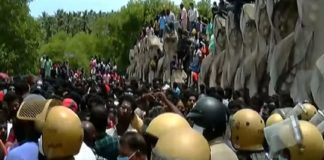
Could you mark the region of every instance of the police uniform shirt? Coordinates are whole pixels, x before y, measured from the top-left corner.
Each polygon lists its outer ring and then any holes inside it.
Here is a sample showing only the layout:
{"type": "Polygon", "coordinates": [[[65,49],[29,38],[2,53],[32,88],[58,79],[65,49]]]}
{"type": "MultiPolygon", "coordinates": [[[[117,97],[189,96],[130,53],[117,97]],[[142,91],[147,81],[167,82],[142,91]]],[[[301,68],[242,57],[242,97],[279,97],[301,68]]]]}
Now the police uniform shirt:
{"type": "Polygon", "coordinates": [[[235,154],[233,150],[232,150],[224,143],[224,139],[221,137],[219,138],[215,138],[217,139],[212,140],[209,142],[211,150],[211,160],[238,160],[238,158],[236,154],[235,154]]]}

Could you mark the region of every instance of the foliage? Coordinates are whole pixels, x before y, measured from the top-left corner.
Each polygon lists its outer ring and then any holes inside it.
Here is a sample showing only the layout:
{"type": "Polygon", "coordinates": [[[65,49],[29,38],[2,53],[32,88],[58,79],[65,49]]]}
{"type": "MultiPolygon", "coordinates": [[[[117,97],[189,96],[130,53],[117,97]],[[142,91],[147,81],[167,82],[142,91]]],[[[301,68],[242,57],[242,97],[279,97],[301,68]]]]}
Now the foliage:
{"type": "Polygon", "coordinates": [[[1,71],[8,71],[16,73],[23,73],[35,71],[35,61],[37,57],[37,49],[39,44],[40,36],[39,30],[40,30],[38,23],[29,15],[28,0],[4,0],[0,2],[0,21],[1,21],[0,28],[0,55],[1,61],[0,65],[1,71]]]}
{"type": "Polygon", "coordinates": [[[195,3],[196,5],[195,0],[182,0],[182,3],[188,11],[189,7],[190,7],[190,3],[193,3],[195,6],[195,3]]]}
{"type": "Polygon", "coordinates": [[[44,37],[43,37],[46,42],[48,41],[50,37],[51,37],[60,31],[64,31],[69,34],[74,35],[78,33],[79,32],[91,33],[92,31],[90,27],[90,26],[97,18],[105,16],[109,13],[107,13],[102,12],[96,13],[93,10],[81,12],[66,12],[62,10],[57,10],[54,16],[49,16],[47,13],[43,12],[41,17],[38,19],[42,27],[42,30],[44,37]]]}
{"type": "Polygon", "coordinates": [[[211,6],[211,0],[202,0],[198,2],[197,5],[198,13],[199,11],[200,16],[209,18],[212,17],[211,6]]]}
{"type": "Polygon", "coordinates": [[[83,67],[87,66],[90,58],[95,55],[96,50],[95,52],[96,42],[97,40],[95,36],[81,32],[78,33],[74,36],[73,37],[64,32],[61,31],[52,37],[47,44],[43,45],[40,49],[40,52],[45,54],[52,58],[54,62],[61,62],[66,60],[69,61],[72,67],[78,67],[82,66],[83,67]]]}
{"type": "Polygon", "coordinates": [[[16,61],[17,57],[13,51],[8,50],[5,45],[6,44],[2,44],[0,47],[0,56],[1,62],[0,60],[0,65],[2,69],[7,69],[2,71],[13,72],[13,70],[12,70],[15,66],[14,62],[13,64],[12,62],[16,61]]]}

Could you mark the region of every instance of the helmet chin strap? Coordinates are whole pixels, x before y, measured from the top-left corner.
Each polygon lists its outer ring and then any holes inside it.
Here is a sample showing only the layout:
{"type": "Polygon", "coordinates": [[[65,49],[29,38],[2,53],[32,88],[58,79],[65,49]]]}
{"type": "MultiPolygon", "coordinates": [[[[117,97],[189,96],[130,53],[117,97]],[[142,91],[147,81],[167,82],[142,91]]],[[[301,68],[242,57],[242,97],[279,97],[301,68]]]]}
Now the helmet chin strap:
{"type": "Polygon", "coordinates": [[[202,134],[204,133],[202,132],[206,129],[198,125],[194,124],[193,127],[194,130],[202,134]]]}

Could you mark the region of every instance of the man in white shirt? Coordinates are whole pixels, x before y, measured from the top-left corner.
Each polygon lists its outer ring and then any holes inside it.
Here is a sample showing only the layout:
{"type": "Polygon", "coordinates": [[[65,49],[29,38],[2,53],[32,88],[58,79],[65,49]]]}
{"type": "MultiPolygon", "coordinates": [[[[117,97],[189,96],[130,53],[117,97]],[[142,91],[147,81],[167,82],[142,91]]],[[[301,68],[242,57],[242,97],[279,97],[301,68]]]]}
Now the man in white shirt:
{"type": "Polygon", "coordinates": [[[189,32],[191,32],[193,28],[197,27],[196,26],[196,23],[199,15],[198,11],[195,7],[194,9],[194,4],[192,3],[190,3],[190,8],[188,12],[189,20],[189,32]]]}
{"type": "Polygon", "coordinates": [[[176,19],[175,14],[171,11],[169,10],[171,9],[167,9],[166,12],[166,16],[167,14],[166,19],[166,24],[167,22],[166,29],[168,33],[171,29],[172,29],[172,30],[176,28],[174,27],[176,19]],[[173,26],[173,28],[170,27],[173,26]],[[171,24],[172,24],[174,25],[170,25],[171,24]]]}
{"type": "Polygon", "coordinates": [[[42,56],[40,60],[41,67],[40,65],[41,69],[41,75],[43,80],[45,77],[45,56],[42,56]]]}
{"type": "Polygon", "coordinates": [[[167,11],[167,23],[174,23],[175,21],[175,14],[171,11],[169,10],[171,9],[167,9],[166,13],[167,11]]]}
{"type": "Polygon", "coordinates": [[[181,12],[180,21],[181,27],[183,30],[187,30],[188,17],[187,12],[183,4],[180,5],[181,12]]]}

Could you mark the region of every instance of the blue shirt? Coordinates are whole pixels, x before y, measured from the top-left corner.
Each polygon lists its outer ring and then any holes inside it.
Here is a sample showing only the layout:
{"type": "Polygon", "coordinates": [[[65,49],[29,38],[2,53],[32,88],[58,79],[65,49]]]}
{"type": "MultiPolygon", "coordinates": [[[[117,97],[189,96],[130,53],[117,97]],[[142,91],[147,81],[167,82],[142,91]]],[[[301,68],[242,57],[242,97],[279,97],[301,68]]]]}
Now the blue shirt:
{"type": "Polygon", "coordinates": [[[200,60],[199,55],[195,55],[193,58],[193,60],[190,65],[190,69],[194,72],[199,72],[200,70],[200,65],[199,64],[200,60]]]}
{"type": "Polygon", "coordinates": [[[38,144],[34,142],[27,142],[23,144],[9,151],[9,152],[5,160],[38,160],[39,149],[38,148],[38,144]]]}
{"type": "Polygon", "coordinates": [[[180,87],[177,87],[174,92],[175,95],[178,99],[180,96],[181,92],[179,88],[180,87]]]}
{"type": "Polygon", "coordinates": [[[161,30],[164,30],[166,25],[166,20],[165,16],[161,16],[159,20],[160,25],[159,25],[161,30]]]}

